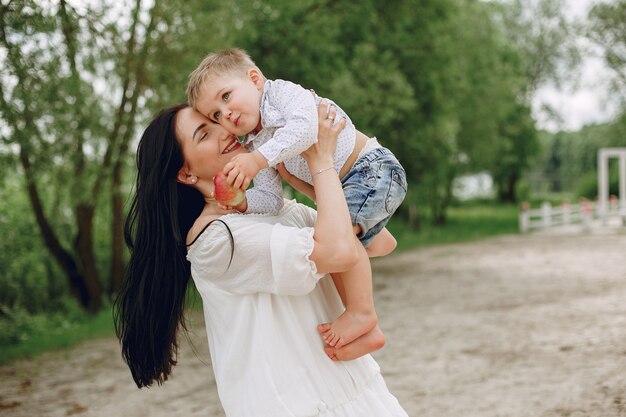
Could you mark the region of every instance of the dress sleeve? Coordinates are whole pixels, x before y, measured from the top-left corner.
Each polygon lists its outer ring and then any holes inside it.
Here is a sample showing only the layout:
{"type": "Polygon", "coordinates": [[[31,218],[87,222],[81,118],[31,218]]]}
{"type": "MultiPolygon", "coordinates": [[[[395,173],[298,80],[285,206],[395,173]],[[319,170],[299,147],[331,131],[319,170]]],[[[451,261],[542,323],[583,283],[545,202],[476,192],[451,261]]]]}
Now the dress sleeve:
{"type": "Polygon", "coordinates": [[[297,84],[282,80],[274,80],[271,93],[268,97],[269,105],[280,114],[285,123],[274,132],[273,137],[257,149],[266,159],[270,167],[274,167],[278,164],[299,155],[316,142],[318,130],[317,108],[313,94],[297,84]]]}
{"type": "Polygon", "coordinates": [[[188,256],[192,269],[192,274],[201,292],[204,284],[208,283],[225,291],[238,294],[267,293],[282,295],[303,295],[312,291],[320,278],[325,275],[317,272],[316,265],[310,258],[314,244],[313,235],[314,229],[309,227],[302,228],[283,225],[279,223],[273,224],[251,220],[243,225],[231,228],[234,245],[231,260],[231,245],[228,231],[223,227],[205,231],[206,235],[191,248],[188,256]]]}
{"type": "Polygon", "coordinates": [[[261,213],[273,215],[277,215],[283,206],[282,185],[279,173],[274,168],[266,168],[259,171],[253,180],[254,186],[246,191],[247,207],[246,213],[261,213]]]}

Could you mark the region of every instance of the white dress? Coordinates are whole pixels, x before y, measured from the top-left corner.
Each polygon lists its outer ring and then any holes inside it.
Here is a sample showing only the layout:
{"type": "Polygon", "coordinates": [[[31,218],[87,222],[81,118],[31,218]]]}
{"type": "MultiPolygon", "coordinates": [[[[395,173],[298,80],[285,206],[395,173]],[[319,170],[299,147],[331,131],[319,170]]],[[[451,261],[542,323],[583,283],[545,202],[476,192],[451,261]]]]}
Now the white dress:
{"type": "Polygon", "coordinates": [[[315,265],[309,258],[313,248],[313,228],[316,211],[289,200],[277,216],[231,214],[221,217],[231,230],[234,241],[234,250],[226,227],[219,220],[210,225],[189,248],[187,258],[191,262],[192,276],[202,298],[210,352],[220,399],[227,417],[408,417],[397,400],[388,390],[376,362],[370,355],[348,362],[333,362],[325,355],[321,339],[316,329],[317,324],[334,320],[344,309],[330,276],[317,273],[315,265]]]}

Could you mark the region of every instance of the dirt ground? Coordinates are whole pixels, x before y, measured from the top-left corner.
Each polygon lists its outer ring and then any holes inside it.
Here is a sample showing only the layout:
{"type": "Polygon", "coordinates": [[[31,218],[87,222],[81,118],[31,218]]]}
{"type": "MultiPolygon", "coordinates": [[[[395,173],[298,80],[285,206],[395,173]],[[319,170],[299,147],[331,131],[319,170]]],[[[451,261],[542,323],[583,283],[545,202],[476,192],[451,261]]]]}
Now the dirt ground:
{"type": "MultiPolygon", "coordinates": [[[[545,417],[626,417],[626,233],[583,234],[579,233],[496,237],[478,242],[418,249],[374,261],[376,306],[387,341],[386,347],[374,355],[380,364],[389,387],[412,417],[545,417]]],[[[133,384],[114,337],[86,342],[69,351],[46,354],[36,360],[24,361],[0,368],[0,415],[5,416],[223,416],[217,395],[200,314],[193,317],[195,353],[186,343],[172,378],[163,386],[139,391],[133,384]]]]}

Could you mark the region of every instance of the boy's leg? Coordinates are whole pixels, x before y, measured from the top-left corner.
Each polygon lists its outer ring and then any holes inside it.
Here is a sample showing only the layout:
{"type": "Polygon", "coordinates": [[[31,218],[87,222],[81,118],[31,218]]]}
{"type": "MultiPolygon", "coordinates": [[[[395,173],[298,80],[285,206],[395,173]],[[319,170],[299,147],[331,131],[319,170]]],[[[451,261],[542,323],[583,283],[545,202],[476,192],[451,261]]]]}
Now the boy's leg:
{"type": "Polygon", "coordinates": [[[355,242],[359,255],[357,264],[350,270],[338,274],[334,274],[333,279],[339,278],[341,282],[337,290],[344,293],[342,297],[346,309],[330,326],[323,336],[324,341],[333,347],[340,347],[369,332],[378,323],[373,303],[371,268],[368,255],[363,247],[355,236],[355,242]]]}
{"type": "Polygon", "coordinates": [[[346,298],[345,289],[343,285],[342,277],[342,273],[331,273],[331,276],[344,306],[346,305],[346,298]]]}
{"type": "MultiPolygon", "coordinates": [[[[367,253],[370,258],[376,257],[385,256],[389,254],[396,248],[397,244],[396,240],[386,227],[385,227],[372,239],[368,247],[365,248],[367,253]]],[[[361,228],[357,225],[358,226],[353,226],[356,234],[360,233],[361,228]]]]}

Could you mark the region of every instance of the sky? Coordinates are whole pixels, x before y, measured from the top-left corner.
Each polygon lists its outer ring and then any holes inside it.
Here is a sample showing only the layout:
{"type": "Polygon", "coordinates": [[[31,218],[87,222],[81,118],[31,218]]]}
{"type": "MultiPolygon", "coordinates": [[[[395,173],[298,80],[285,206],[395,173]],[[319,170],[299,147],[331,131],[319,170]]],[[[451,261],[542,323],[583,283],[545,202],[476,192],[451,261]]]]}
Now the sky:
{"type": "MultiPolygon", "coordinates": [[[[550,85],[544,86],[537,91],[533,101],[533,112],[539,128],[545,129],[553,132],[560,130],[577,130],[586,124],[608,121],[615,117],[618,109],[614,98],[610,99],[609,86],[607,81],[610,71],[605,65],[600,55],[584,57],[580,70],[580,76],[576,83],[566,83],[560,88],[550,85]],[[550,117],[540,110],[544,104],[550,105],[560,117],[560,121],[550,117]]],[[[584,18],[593,4],[599,0],[566,0],[568,18],[584,18]]]]}

